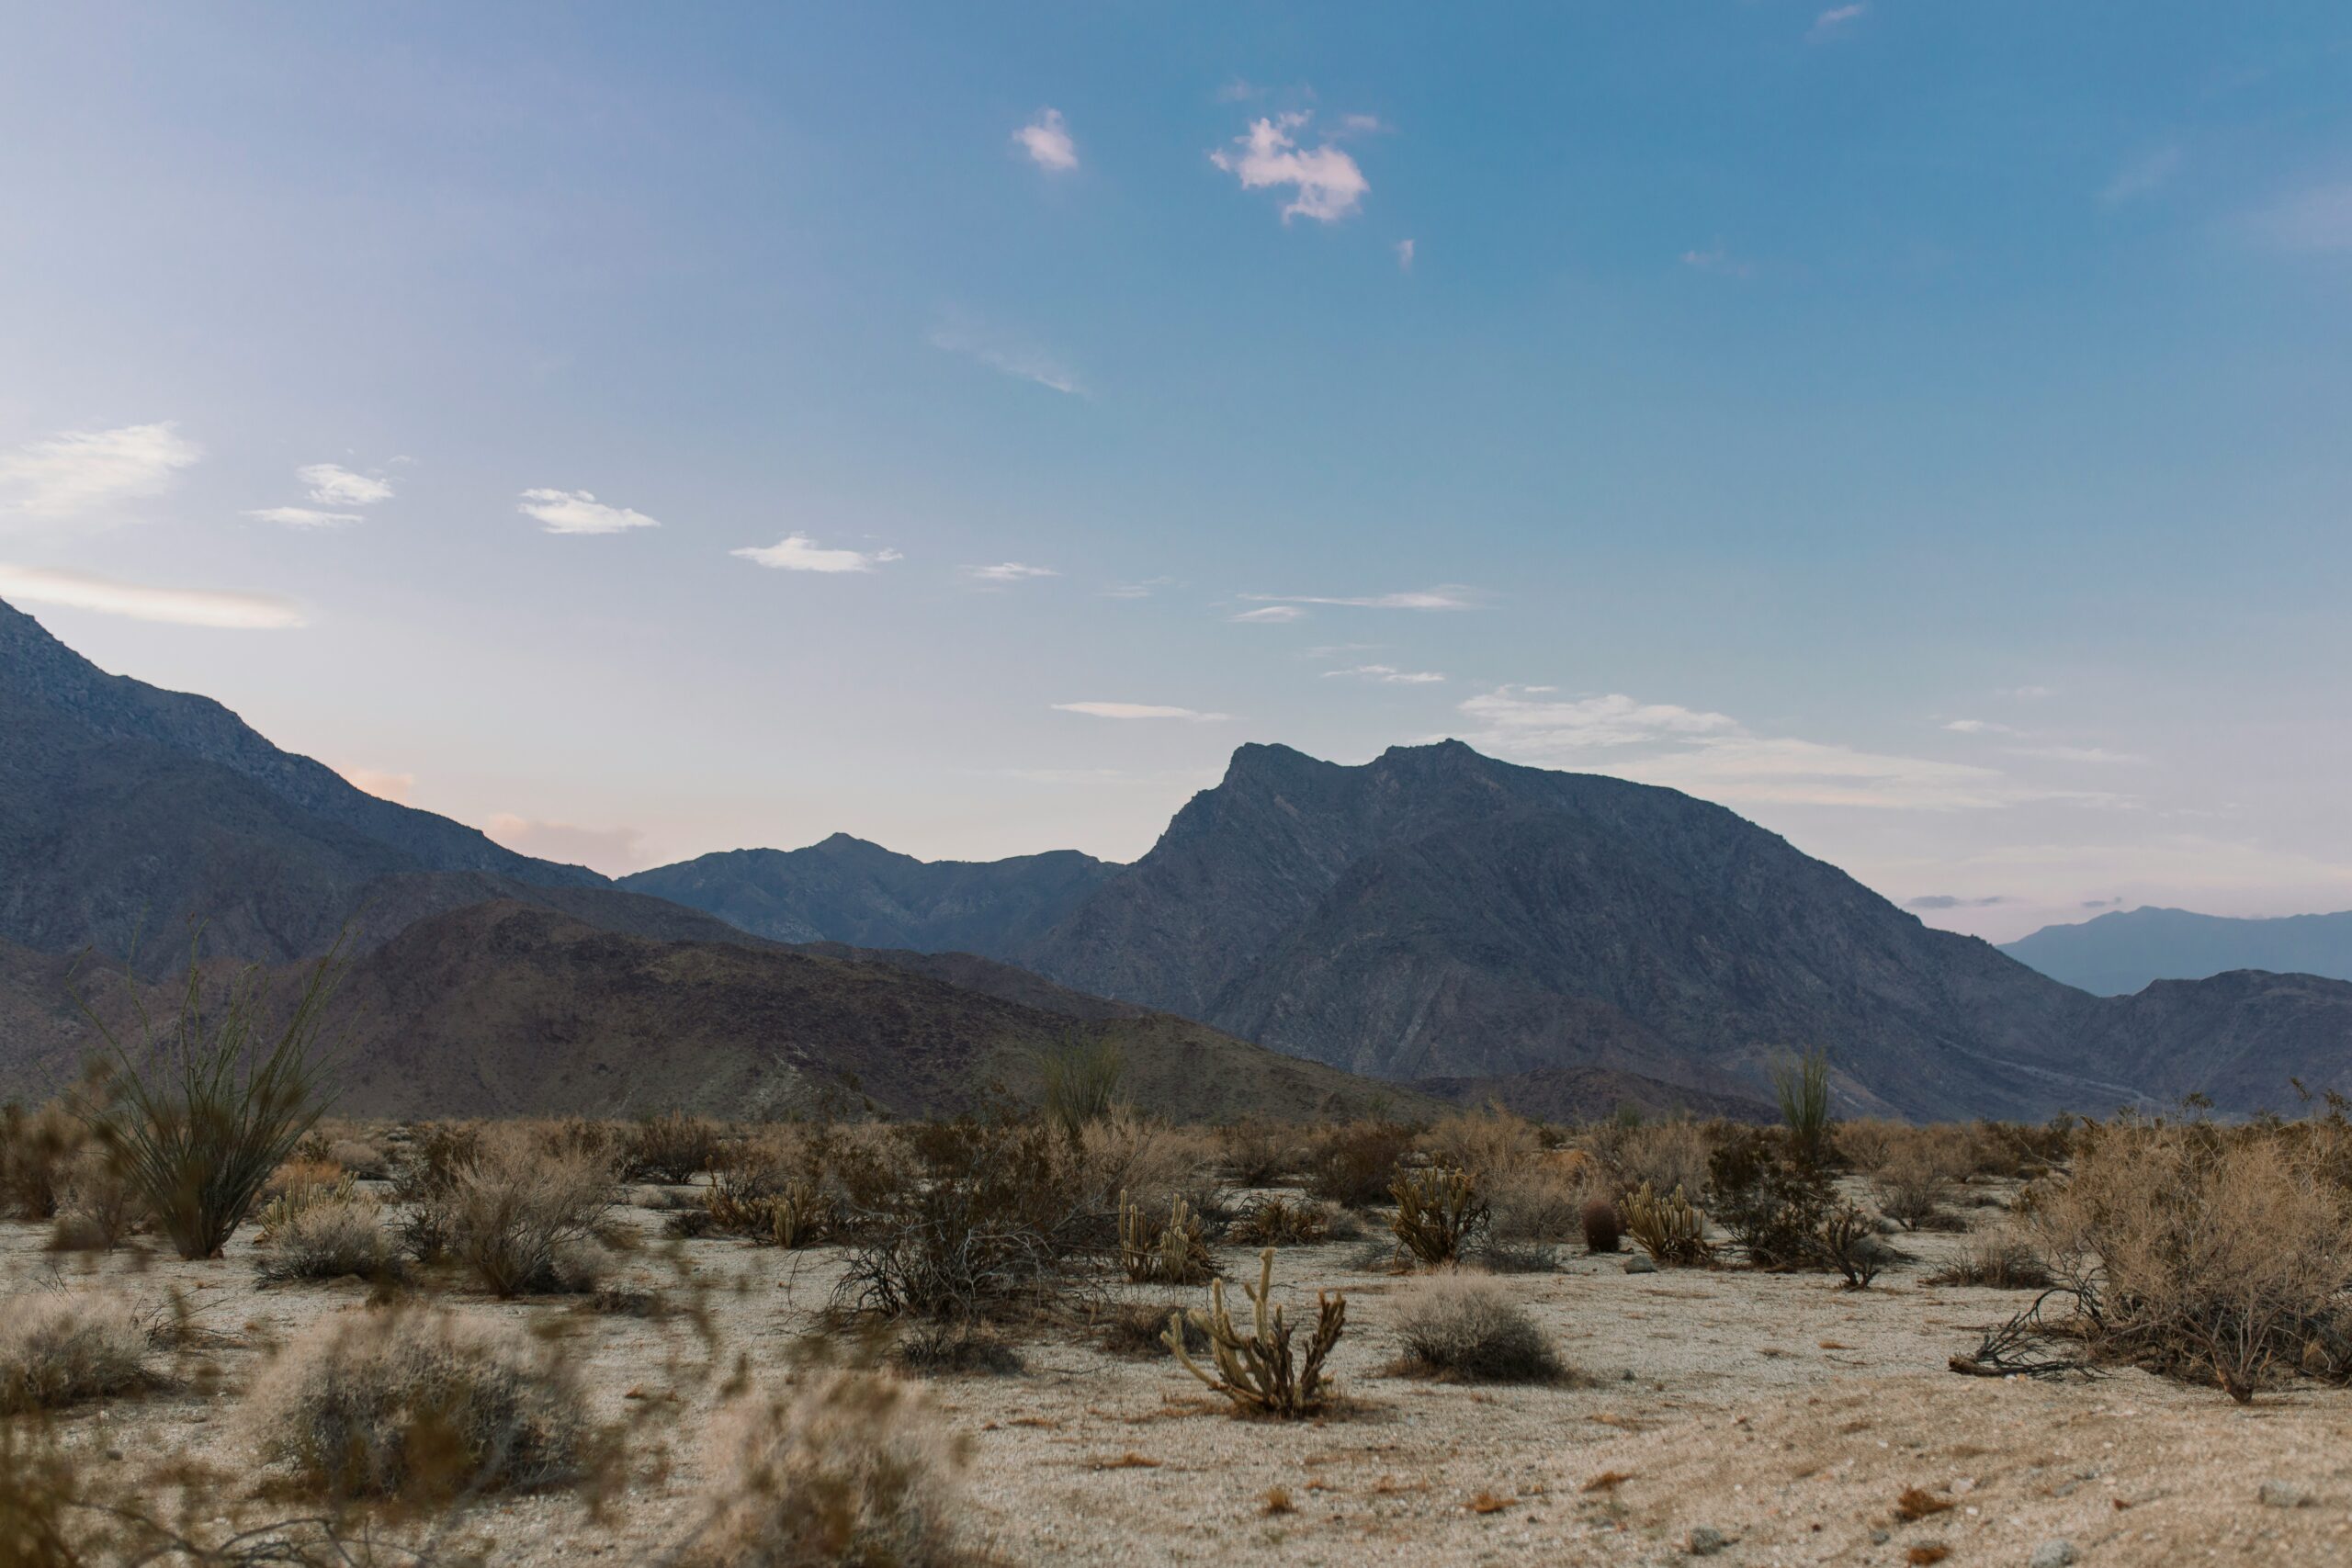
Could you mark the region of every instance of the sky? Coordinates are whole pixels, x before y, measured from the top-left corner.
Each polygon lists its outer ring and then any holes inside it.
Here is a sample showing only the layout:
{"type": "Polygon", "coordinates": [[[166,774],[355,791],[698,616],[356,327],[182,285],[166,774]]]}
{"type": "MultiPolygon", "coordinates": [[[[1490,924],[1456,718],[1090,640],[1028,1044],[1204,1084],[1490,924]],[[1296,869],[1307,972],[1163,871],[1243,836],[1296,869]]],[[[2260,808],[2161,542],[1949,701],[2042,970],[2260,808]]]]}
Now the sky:
{"type": "Polygon", "coordinates": [[[856,834],[927,859],[1070,848],[1130,860],[1242,742],[1277,741],[1341,762],[1451,735],[1508,760],[1662,783],[1732,807],[1939,924],[1998,939],[2143,902],[2245,915],[2351,908],[2352,15],[2337,5],[1794,4],[1149,6],[1095,3],[1019,6],[51,6],[22,9],[0,54],[0,593],[107,669],[221,699],[277,743],[526,851],[618,873],[710,851],[856,834]]]}

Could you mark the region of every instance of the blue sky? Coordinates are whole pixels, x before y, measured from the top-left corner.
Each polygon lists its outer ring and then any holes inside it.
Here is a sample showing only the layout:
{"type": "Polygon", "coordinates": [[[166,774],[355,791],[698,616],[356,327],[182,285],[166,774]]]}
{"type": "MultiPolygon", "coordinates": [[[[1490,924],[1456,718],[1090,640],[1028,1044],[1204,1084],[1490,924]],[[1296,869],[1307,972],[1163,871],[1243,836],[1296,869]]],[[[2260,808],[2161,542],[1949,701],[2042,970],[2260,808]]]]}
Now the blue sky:
{"type": "Polygon", "coordinates": [[[108,668],[220,697],[277,741],[528,849],[619,871],[712,849],[857,833],[930,858],[1074,847],[1127,859],[1248,739],[1349,761],[1450,733],[1514,760],[1649,778],[1728,803],[1939,922],[2002,938],[2120,899],[2253,914],[2352,907],[2346,584],[2352,558],[2352,19],[2340,7],[1734,3],[1666,6],[398,7],[45,7],[13,20],[0,96],[0,592],[108,668]]]}

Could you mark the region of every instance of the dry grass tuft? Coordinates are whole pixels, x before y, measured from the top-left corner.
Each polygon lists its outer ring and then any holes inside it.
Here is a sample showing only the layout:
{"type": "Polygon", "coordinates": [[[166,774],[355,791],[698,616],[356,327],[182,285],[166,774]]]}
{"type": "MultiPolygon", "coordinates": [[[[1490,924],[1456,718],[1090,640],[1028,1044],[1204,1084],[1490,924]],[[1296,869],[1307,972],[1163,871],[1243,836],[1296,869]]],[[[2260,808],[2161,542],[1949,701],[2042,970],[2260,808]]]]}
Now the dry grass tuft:
{"type": "Polygon", "coordinates": [[[946,1568],[970,1560],[957,1524],[967,1510],[961,1477],[967,1455],[917,1387],[882,1373],[832,1370],[787,1395],[752,1395],[724,1411],[711,1443],[707,1499],[712,1519],[691,1558],[728,1568],[838,1568],[842,1565],[946,1568]]]}
{"type": "Polygon", "coordinates": [[[475,1492],[573,1482],[591,1474],[602,1455],[582,1390],[551,1347],[503,1324],[443,1309],[396,1308],[334,1313],[291,1344],[263,1374],[244,1407],[242,1418],[266,1461],[286,1465],[303,1490],[330,1498],[387,1496],[433,1501],[475,1492]]]}
{"type": "Polygon", "coordinates": [[[126,1300],[109,1295],[45,1291],[0,1301],[0,1416],[58,1408],[138,1389],[153,1382],[146,1361],[151,1346],[150,1328],[126,1300]]]}
{"type": "Polygon", "coordinates": [[[1309,1245],[1341,1236],[1336,1211],[1312,1201],[1274,1193],[1262,1195],[1248,1203],[1227,1227],[1225,1238],[1230,1244],[1257,1247],[1309,1245]]]}
{"type": "Polygon", "coordinates": [[[1951,1500],[1937,1496],[1920,1488],[1911,1487],[1905,1490],[1897,1499],[1894,1510],[1898,1517],[1907,1522],[1915,1522],[1937,1514],[1951,1510],[1955,1506],[1951,1500]]]}
{"type": "Polygon", "coordinates": [[[1277,1485],[1270,1488],[1262,1495],[1261,1513],[1267,1517],[1272,1517],[1295,1513],[1295,1506],[1290,1491],[1285,1487],[1277,1485]]]}
{"type": "Polygon", "coordinates": [[[1480,1382],[1553,1383],[1567,1379],[1569,1372],[1534,1318],[1497,1280],[1477,1275],[1441,1274],[1417,1280],[1407,1286],[1397,1312],[1396,1331],[1403,1352],[1400,1370],[1422,1375],[1480,1382]]]}
{"type": "Polygon", "coordinates": [[[1996,1233],[1971,1237],[1958,1257],[1939,1271],[1927,1277],[1923,1283],[1933,1286],[1969,1286],[2012,1290],[2045,1290],[2057,1282],[2049,1267],[2030,1244],[2014,1235],[1996,1233]]]}

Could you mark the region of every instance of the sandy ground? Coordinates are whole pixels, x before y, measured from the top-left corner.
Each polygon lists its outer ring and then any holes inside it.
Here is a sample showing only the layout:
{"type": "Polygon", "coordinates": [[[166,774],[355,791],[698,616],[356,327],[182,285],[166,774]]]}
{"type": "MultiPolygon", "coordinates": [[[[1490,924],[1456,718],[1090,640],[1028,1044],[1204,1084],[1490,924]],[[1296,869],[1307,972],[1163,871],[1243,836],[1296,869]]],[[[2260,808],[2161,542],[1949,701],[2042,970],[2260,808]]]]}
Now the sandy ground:
{"type": "MultiPolygon", "coordinates": [[[[1562,1247],[1556,1273],[1507,1276],[1507,1285],[1554,1333],[1589,1386],[1526,1389],[1435,1384],[1386,1373],[1400,1280],[1347,1269],[1353,1244],[1284,1250],[1276,1290],[1345,1289],[1350,1329],[1332,1359],[1349,1405],[1310,1425],[1238,1421],[1170,1359],[1124,1359],[1068,1338],[1023,1343],[1023,1374],[943,1378],[933,1385],[948,1421],[973,1438],[974,1529],[1009,1563],[1576,1563],[1686,1562],[1694,1528],[1721,1532],[1721,1563],[1902,1563],[1939,1544],[1953,1564],[2027,1564],[2042,1543],[2064,1539],[2086,1564],[2352,1562],[2352,1393],[2300,1385],[2238,1408],[2220,1393],[2126,1371],[2089,1382],[1987,1381],[1951,1375],[1944,1363],[2030,1296],[1918,1283],[1957,1237],[1902,1237],[1923,1258],[1854,1293],[1822,1277],[1711,1269],[1628,1275],[1621,1260],[1562,1247]],[[1953,1505],[1917,1523],[1895,1517],[1897,1496],[1917,1486],[1953,1505]],[[2294,1488],[2300,1506],[2263,1503],[2265,1482],[2294,1488]],[[1269,1515],[1273,1488],[1287,1492],[1293,1511],[1269,1515]]],[[[66,1414],[67,1440],[134,1476],[187,1452],[258,1479],[232,1419],[237,1393],[285,1336],[364,1298],[357,1284],[255,1287],[248,1232],[215,1262],[49,1257],[35,1226],[0,1224],[0,1292],[110,1285],[154,1301],[177,1285],[227,1342],[201,1353],[198,1378],[179,1387],[66,1414]]],[[[631,1491],[600,1521],[569,1495],[510,1497],[479,1508],[456,1539],[508,1564],[658,1561],[695,1528],[711,1388],[705,1379],[644,1425],[631,1491]]],[[[709,1292],[727,1359],[777,1379],[835,1278],[836,1256],[697,1240],[674,1250],[709,1292]]],[[[458,1290],[444,1299],[560,1334],[583,1359],[604,1417],[619,1417],[670,1384],[665,1361],[707,1354],[680,1325],[590,1314],[566,1303],[504,1304],[458,1290]]],[[[650,1277],[676,1264],[650,1251],[631,1265],[650,1277]]],[[[1229,1248],[1220,1259],[1237,1271],[1253,1260],[1229,1248]]],[[[659,1216],[628,1212],[651,1235],[659,1216]]]]}

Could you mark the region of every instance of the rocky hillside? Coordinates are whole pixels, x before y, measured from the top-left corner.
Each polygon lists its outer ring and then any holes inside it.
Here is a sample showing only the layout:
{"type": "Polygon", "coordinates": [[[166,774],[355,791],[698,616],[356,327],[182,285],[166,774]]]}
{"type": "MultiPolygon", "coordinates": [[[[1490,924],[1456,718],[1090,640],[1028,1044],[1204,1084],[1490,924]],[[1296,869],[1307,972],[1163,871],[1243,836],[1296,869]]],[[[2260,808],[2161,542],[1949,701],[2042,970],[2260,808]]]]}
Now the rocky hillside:
{"type": "Polygon", "coordinates": [[[619,886],[708,912],[747,931],[786,942],[839,942],[865,947],[934,952],[961,951],[1001,958],[1033,945],[1119,868],[1076,852],[1062,851],[986,863],[923,862],[848,835],[836,834],[815,845],[796,851],[759,849],[718,852],[623,877],[619,886]]]}

